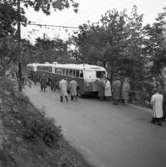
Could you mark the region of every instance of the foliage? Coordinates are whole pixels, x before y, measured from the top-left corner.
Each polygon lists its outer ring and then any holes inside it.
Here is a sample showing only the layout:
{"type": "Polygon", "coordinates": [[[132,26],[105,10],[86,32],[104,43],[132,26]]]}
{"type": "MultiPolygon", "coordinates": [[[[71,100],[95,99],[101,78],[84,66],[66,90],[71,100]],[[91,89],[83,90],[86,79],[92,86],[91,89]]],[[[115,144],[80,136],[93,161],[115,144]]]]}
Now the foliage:
{"type": "Polygon", "coordinates": [[[59,126],[55,126],[54,120],[46,117],[44,113],[39,111],[30,103],[29,99],[22,94],[14,90],[14,86],[10,81],[5,78],[1,78],[2,80],[0,84],[1,87],[0,92],[0,97],[2,100],[3,106],[1,109],[2,112],[4,112],[3,109],[6,108],[5,112],[7,113],[8,117],[7,119],[4,119],[4,124],[8,127],[9,127],[15,131],[21,136],[25,139],[30,142],[36,142],[41,141],[47,145],[48,146],[52,146],[57,145],[59,140],[62,138],[61,129],[59,126]]]}
{"type": "MultiPolygon", "coordinates": [[[[39,110],[34,107],[26,97],[19,93],[14,90],[14,81],[13,83],[5,77],[1,77],[0,88],[0,100],[1,98],[0,106],[1,136],[1,140],[3,140],[3,147],[1,144],[0,151],[0,166],[7,167],[19,167],[17,166],[26,167],[34,167],[38,166],[43,167],[60,167],[64,166],[73,167],[73,166],[78,167],[91,167],[76,150],[68,144],[63,137],[57,139],[55,135],[57,135],[58,131],[55,132],[54,130],[60,130],[57,126],[57,129],[53,127],[54,125],[52,120],[46,118],[44,125],[40,125],[43,123],[40,120],[42,116],[42,120],[45,119],[44,114],[39,112],[39,110]],[[44,129],[49,128],[48,132],[55,137],[58,141],[54,143],[50,142],[50,138],[48,134],[44,139],[45,142],[43,142],[43,138],[35,135],[35,139],[31,140],[31,135],[33,136],[36,134],[27,135],[26,131],[33,125],[29,125],[33,121],[36,119],[40,126],[35,126],[34,125],[32,129],[38,130],[36,127],[43,127],[42,129],[46,132],[48,131],[44,129]],[[25,130],[25,126],[23,126],[23,122],[27,122],[29,128],[27,129],[25,130]],[[47,125],[44,127],[42,126],[47,125]]],[[[39,135],[42,136],[42,134],[43,132],[39,135]]]]}
{"type": "Polygon", "coordinates": [[[24,128],[23,131],[23,137],[28,140],[31,141],[35,141],[42,140],[45,144],[49,146],[57,144],[57,143],[62,136],[60,127],[55,126],[53,120],[45,117],[45,116],[43,113],[35,112],[36,109],[32,106],[29,106],[28,108],[27,103],[29,103],[29,100],[24,97],[17,97],[16,100],[19,101],[19,102],[22,107],[19,112],[14,113],[14,117],[21,122],[24,128]],[[28,111],[23,110],[23,108],[27,106],[28,109],[32,108],[30,109],[32,110],[28,111]]]}
{"type": "Polygon", "coordinates": [[[15,38],[13,38],[9,36],[5,36],[7,37],[0,38],[0,67],[1,75],[4,75],[5,73],[10,67],[12,63],[15,63],[18,57],[18,46],[14,39],[15,38]]]}
{"type": "Polygon", "coordinates": [[[33,55],[31,59],[29,59],[29,62],[39,62],[43,63],[44,62],[53,62],[58,61],[56,62],[66,63],[71,61],[70,55],[68,51],[68,42],[66,42],[61,39],[56,39],[52,40],[45,38],[46,39],[37,38],[36,41],[33,51],[34,51],[33,55]]]}
{"type": "Polygon", "coordinates": [[[165,22],[166,16],[166,8],[163,8],[163,12],[159,13],[158,16],[155,21],[152,25],[149,25],[149,24],[144,27],[144,37],[145,35],[144,42],[144,54],[147,58],[148,57],[149,62],[153,62],[153,64],[150,68],[151,71],[153,75],[159,75],[161,71],[161,69],[165,66],[166,62],[166,42],[166,38],[165,33],[166,35],[166,30],[165,25],[166,27],[166,20],[165,22]]]}
{"type": "Polygon", "coordinates": [[[7,36],[12,36],[13,34],[13,36],[17,35],[16,29],[16,25],[17,21],[20,21],[21,24],[26,25],[27,21],[27,18],[23,15],[25,14],[23,9],[21,9],[19,15],[18,13],[15,5],[12,4],[11,1],[4,1],[2,0],[0,3],[0,24],[1,22],[0,27],[0,38],[7,36]]]}
{"type": "Polygon", "coordinates": [[[47,0],[43,1],[39,0],[32,1],[34,0],[22,0],[22,3],[23,1],[25,7],[29,7],[29,6],[33,8],[34,8],[35,12],[36,11],[42,10],[43,12],[44,13],[48,15],[50,14],[50,12],[51,6],[55,11],[58,10],[62,10],[66,8],[68,8],[72,6],[75,12],[79,11],[78,10],[78,5],[79,5],[78,3],[73,1],[73,0],[47,0]]]}
{"type": "Polygon", "coordinates": [[[108,11],[103,15],[98,23],[94,23],[90,24],[91,23],[84,24],[79,27],[80,30],[77,36],[73,37],[73,39],[79,49],[79,54],[77,59],[84,63],[97,64],[100,62],[104,67],[111,66],[108,70],[112,78],[116,75],[126,76],[130,77],[133,85],[138,81],[141,80],[144,75],[144,58],[142,54],[142,43],[143,39],[142,30],[142,24],[143,14],[139,15],[137,11],[137,7],[133,6],[132,12],[129,16],[124,9],[121,13],[114,9],[110,11],[108,11]],[[141,68],[141,73],[140,71],[141,68]]]}
{"type": "Polygon", "coordinates": [[[43,0],[45,1],[39,0],[1,0],[0,5],[0,38],[3,37],[5,37],[7,35],[15,35],[12,37],[17,37],[16,25],[19,21],[22,25],[26,26],[27,22],[27,18],[25,16],[25,8],[31,7],[36,11],[42,10],[46,15],[49,15],[50,13],[51,8],[52,8],[56,11],[57,10],[62,10],[66,8],[68,8],[72,6],[75,12],[77,12],[79,4],[76,2],[72,0],[43,0]],[[18,11],[18,10],[19,3],[24,5],[22,5],[20,6],[20,11],[18,11]],[[22,6],[23,6],[25,7],[23,8],[22,6]]]}
{"type": "MultiPolygon", "coordinates": [[[[40,10],[47,15],[51,14],[50,13],[51,8],[52,8],[56,11],[58,10],[62,10],[66,8],[72,7],[75,12],[79,11],[78,10],[78,8],[79,4],[73,0],[20,0],[20,1],[23,5],[23,6],[27,8],[30,7],[34,9],[36,11],[40,11],[40,10]]],[[[14,7],[16,7],[18,2],[18,0],[1,0],[2,3],[7,3],[13,6],[14,7]]],[[[21,8],[21,11],[24,12],[24,8],[21,8]]]]}
{"type": "Polygon", "coordinates": [[[35,140],[42,139],[45,144],[49,146],[56,145],[59,140],[61,136],[61,131],[60,127],[55,127],[54,125],[54,121],[51,119],[47,119],[37,116],[37,114],[34,118],[31,114],[31,116],[29,120],[24,120],[24,123],[23,123],[25,127],[23,134],[23,137],[26,139],[34,141],[35,140]]]}

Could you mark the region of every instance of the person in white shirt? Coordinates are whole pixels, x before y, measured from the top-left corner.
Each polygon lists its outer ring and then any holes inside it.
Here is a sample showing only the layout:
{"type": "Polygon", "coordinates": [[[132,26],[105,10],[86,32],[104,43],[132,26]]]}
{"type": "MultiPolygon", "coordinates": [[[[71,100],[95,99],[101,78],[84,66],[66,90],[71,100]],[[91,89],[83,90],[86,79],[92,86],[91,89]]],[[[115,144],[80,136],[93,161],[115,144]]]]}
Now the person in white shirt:
{"type": "Polygon", "coordinates": [[[63,102],[63,98],[65,98],[66,102],[68,102],[68,95],[67,90],[68,84],[66,79],[62,79],[62,81],[61,79],[59,83],[60,93],[60,102],[63,102]]]}
{"type": "Polygon", "coordinates": [[[110,82],[106,77],[105,84],[105,96],[106,100],[110,100],[112,96],[111,86],[110,82]]]}
{"type": "Polygon", "coordinates": [[[156,124],[161,126],[162,124],[161,125],[161,120],[163,116],[163,95],[162,95],[160,90],[159,89],[155,89],[154,92],[154,93],[151,98],[151,103],[153,112],[153,116],[151,122],[152,123],[156,124]]]}
{"type": "Polygon", "coordinates": [[[69,87],[71,98],[72,101],[77,99],[77,89],[78,85],[77,81],[73,79],[73,81],[72,79],[69,83],[69,87]]]}

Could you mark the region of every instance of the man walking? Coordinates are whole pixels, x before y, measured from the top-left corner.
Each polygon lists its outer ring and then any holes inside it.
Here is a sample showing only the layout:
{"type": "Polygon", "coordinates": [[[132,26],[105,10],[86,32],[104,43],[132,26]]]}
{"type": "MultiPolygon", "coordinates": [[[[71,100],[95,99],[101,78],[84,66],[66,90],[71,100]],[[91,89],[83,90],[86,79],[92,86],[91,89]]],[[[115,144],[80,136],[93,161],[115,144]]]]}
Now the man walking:
{"type": "Polygon", "coordinates": [[[105,96],[106,100],[110,100],[112,95],[111,86],[110,82],[107,77],[105,80],[105,96]]]}
{"type": "Polygon", "coordinates": [[[69,88],[71,97],[71,100],[76,100],[77,98],[77,90],[78,84],[76,80],[71,80],[69,84],[69,88]]]}
{"type": "Polygon", "coordinates": [[[67,90],[68,86],[67,81],[66,79],[62,79],[62,81],[61,79],[59,83],[60,93],[60,102],[63,102],[63,98],[65,98],[67,103],[68,101],[68,95],[67,90]]]}
{"type": "Polygon", "coordinates": [[[162,125],[161,121],[163,117],[163,96],[160,91],[159,89],[156,89],[155,88],[154,93],[151,98],[151,103],[153,111],[153,116],[151,122],[152,123],[154,124],[157,123],[157,125],[161,126],[162,125]]]}
{"type": "Polygon", "coordinates": [[[121,90],[121,82],[119,77],[118,76],[115,80],[114,82],[113,80],[113,102],[116,106],[120,100],[121,90]]]}
{"type": "Polygon", "coordinates": [[[127,104],[128,102],[129,96],[130,86],[128,78],[124,78],[124,80],[122,86],[121,98],[122,98],[124,104],[127,104]]]}
{"type": "Polygon", "coordinates": [[[97,82],[98,96],[101,101],[104,99],[105,87],[105,83],[103,82],[105,82],[104,78],[100,78],[95,82],[97,82]]]}
{"type": "Polygon", "coordinates": [[[44,91],[45,93],[47,86],[47,78],[45,74],[43,74],[40,80],[41,87],[41,91],[44,91]]]}

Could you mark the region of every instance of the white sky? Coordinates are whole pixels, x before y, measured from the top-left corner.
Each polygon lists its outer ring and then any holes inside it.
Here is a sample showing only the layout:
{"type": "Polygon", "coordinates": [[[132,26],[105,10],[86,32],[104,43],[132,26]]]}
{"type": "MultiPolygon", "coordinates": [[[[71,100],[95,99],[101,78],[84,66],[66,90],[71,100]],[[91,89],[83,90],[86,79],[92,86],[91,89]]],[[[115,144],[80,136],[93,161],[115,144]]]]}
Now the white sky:
{"type": "MultiPolygon", "coordinates": [[[[105,12],[114,8],[118,10],[119,11],[121,11],[126,8],[129,12],[130,12],[133,5],[137,5],[139,14],[143,13],[144,15],[144,24],[150,23],[154,23],[153,22],[158,13],[162,12],[162,8],[166,6],[166,0],[76,0],[79,4],[79,10],[77,14],[72,11],[72,9],[66,9],[62,11],[52,12],[50,16],[46,16],[41,12],[33,12],[33,10],[32,9],[28,9],[26,14],[29,20],[42,24],[60,25],[67,26],[72,26],[77,27],[77,26],[87,22],[89,20],[90,22],[94,22],[98,21],[105,12]]],[[[64,29],[60,28],[50,28],[50,29],[43,27],[43,28],[36,26],[30,26],[30,25],[25,28],[22,28],[22,37],[28,38],[29,40],[33,41],[35,37],[43,36],[43,32],[48,37],[52,39],[56,37],[66,38],[72,34],[72,30],[65,31],[64,29]],[[32,34],[32,29],[35,30],[32,34]]]]}

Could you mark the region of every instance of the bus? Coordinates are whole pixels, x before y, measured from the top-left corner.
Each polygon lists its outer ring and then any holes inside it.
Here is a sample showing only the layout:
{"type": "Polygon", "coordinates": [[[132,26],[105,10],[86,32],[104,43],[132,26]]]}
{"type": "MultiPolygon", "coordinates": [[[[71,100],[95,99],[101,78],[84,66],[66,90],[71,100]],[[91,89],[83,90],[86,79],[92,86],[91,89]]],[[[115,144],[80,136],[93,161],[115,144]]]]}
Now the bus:
{"type": "Polygon", "coordinates": [[[105,68],[100,66],[95,65],[83,64],[60,64],[56,62],[52,63],[46,63],[48,62],[41,64],[40,63],[28,64],[27,66],[27,70],[28,70],[30,75],[32,75],[32,74],[37,76],[39,79],[44,72],[48,79],[51,79],[56,78],[57,81],[59,81],[64,78],[68,79],[66,80],[68,81],[73,80],[73,79],[77,81],[79,86],[79,95],[83,95],[91,93],[97,93],[97,79],[101,78],[102,76],[106,76],[107,78],[107,72],[105,68]]]}

